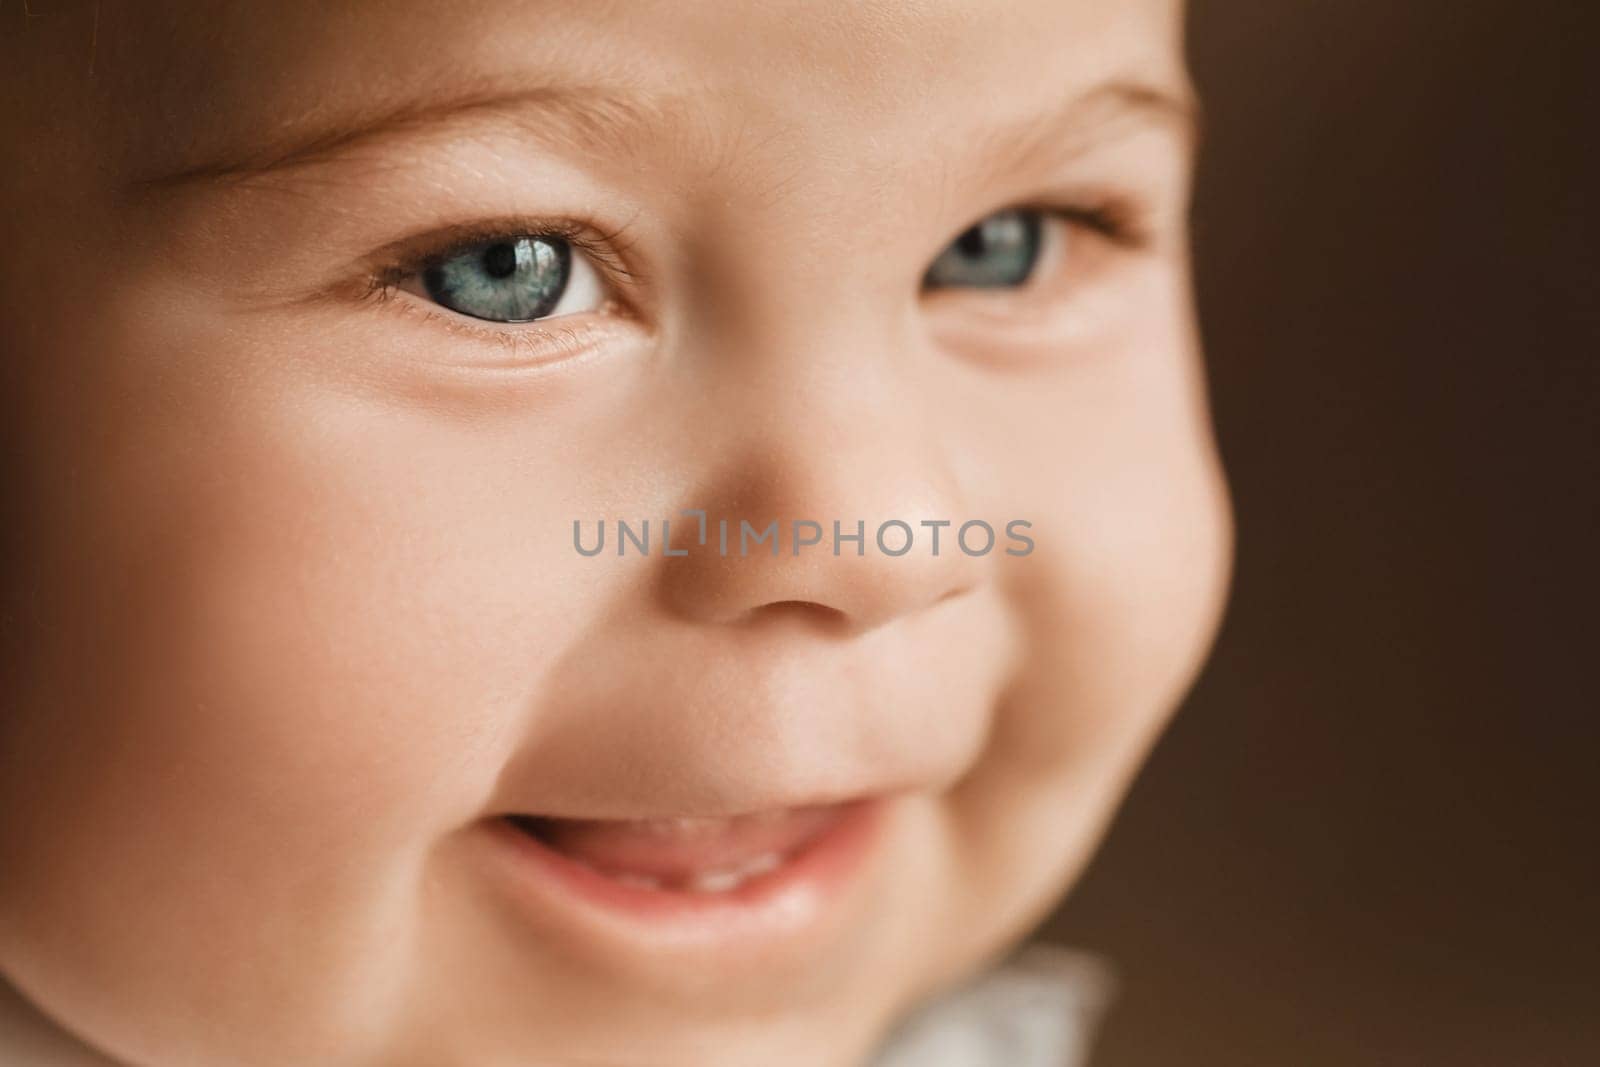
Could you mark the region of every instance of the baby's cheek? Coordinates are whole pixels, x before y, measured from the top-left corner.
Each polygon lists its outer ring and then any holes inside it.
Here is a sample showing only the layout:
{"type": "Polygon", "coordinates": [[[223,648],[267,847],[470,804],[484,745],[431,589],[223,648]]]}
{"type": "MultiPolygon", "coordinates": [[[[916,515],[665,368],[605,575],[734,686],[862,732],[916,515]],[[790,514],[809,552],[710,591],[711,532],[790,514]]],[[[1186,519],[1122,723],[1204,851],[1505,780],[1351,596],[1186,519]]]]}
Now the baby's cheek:
{"type": "Polygon", "coordinates": [[[409,943],[430,846],[479,813],[508,747],[529,726],[526,714],[539,679],[581,612],[564,596],[557,555],[529,514],[559,507],[480,476],[481,469],[526,470],[526,465],[471,452],[461,432],[423,417],[318,395],[288,396],[254,406],[237,402],[224,419],[158,419],[122,430],[140,442],[139,459],[103,463],[108,479],[59,546],[64,647],[53,689],[61,706],[32,708],[25,793],[44,821],[5,862],[20,871],[18,925],[34,938],[71,930],[70,941],[39,952],[68,981],[138,991],[106,1009],[128,1019],[178,1019],[197,1006],[220,1020],[261,1012],[259,1033],[283,1032],[269,1017],[342,1028],[382,1001],[409,943]]]}
{"type": "Polygon", "coordinates": [[[368,838],[419,840],[469,809],[495,767],[493,755],[555,646],[553,622],[567,606],[541,593],[505,506],[463,478],[448,447],[430,447],[376,418],[340,431],[306,431],[323,413],[303,412],[304,422],[241,426],[227,439],[210,439],[206,467],[226,473],[177,488],[150,525],[143,552],[154,559],[121,624],[122,633],[142,633],[145,649],[127,681],[143,722],[160,722],[171,744],[187,749],[192,788],[217,789],[284,833],[333,843],[352,827],[368,838]]]}
{"type": "Polygon", "coordinates": [[[1214,631],[1231,559],[1231,524],[1203,409],[1191,385],[1198,366],[1175,317],[1154,319],[1122,345],[1096,351],[1053,377],[1004,395],[1004,413],[984,439],[1004,449],[991,463],[990,492],[1011,494],[988,507],[1032,521],[1033,552],[1004,561],[1003,578],[1032,653],[1005,695],[983,760],[952,797],[955,860],[948,879],[954,928],[971,930],[974,947],[1019,932],[1038,920],[1085,863],[1149,745],[1186,689],[1214,631]]]}
{"type": "Polygon", "coordinates": [[[1230,522],[1202,397],[1196,387],[1201,363],[1189,337],[1183,292],[1167,274],[1156,271],[1140,290],[1139,314],[1095,345],[1061,352],[1055,364],[1040,367],[1017,385],[997,382],[984,436],[990,492],[1009,495],[988,507],[1030,520],[1034,552],[1006,562],[1007,583],[1036,653],[1022,684],[1037,696],[1014,702],[1014,714],[1036,753],[1085,767],[1102,758],[1096,736],[1151,731],[1178,695],[1211,635],[1231,553],[1230,522]]]}

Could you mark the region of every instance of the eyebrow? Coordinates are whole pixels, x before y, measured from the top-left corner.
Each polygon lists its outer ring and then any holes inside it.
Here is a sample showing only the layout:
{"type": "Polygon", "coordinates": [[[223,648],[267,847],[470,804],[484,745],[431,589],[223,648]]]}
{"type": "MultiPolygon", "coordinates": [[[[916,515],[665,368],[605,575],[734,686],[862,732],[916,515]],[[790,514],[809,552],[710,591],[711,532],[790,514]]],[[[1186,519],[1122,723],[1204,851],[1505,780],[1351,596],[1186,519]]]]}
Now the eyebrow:
{"type": "MultiPolygon", "coordinates": [[[[610,88],[580,85],[507,87],[484,83],[445,99],[410,99],[384,105],[320,124],[308,118],[283,124],[289,132],[265,144],[131,183],[135,191],[157,191],[199,184],[229,184],[303,168],[410,135],[422,134],[474,117],[513,119],[534,129],[545,141],[565,141],[591,151],[605,147],[621,151],[647,131],[678,125],[686,112],[686,98],[623,92],[610,88]]],[[[1122,118],[1171,125],[1191,143],[1198,141],[1202,117],[1194,94],[1135,80],[1112,79],[1075,94],[1061,107],[988,132],[983,140],[993,148],[1009,148],[1012,154],[1049,148],[1059,152],[1062,130],[1078,129],[1089,135],[1122,118]]]]}
{"type": "Polygon", "coordinates": [[[1197,146],[1202,136],[1203,118],[1199,100],[1188,86],[1169,88],[1161,84],[1133,79],[1112,78],[1072,95],[1056,108],[987,132],[980,141],[992,158],[1012,161],[1034,155],[1068,156],[1123,131],[1151,126],[1164,127],[1176,133],[1190,150],[1197,146]]]}
{"type": "Polygon", "coordinates": [[[511,119],[527,124],[535,123],[543,140],[579,142],[588,149],[624,146],[647,129],[671,123],[680,117],[672,98],[617,91],[613,89],[583,85],[503,87],[485,83],[444,99],[413,99],[387,104],[319,124],[313,118],[286,123],[287,133],[267,143],[168,173],[140,179],[132,183],[135,188],[152,191],[201,183],[226,184],[306,167],[405,136],[426,133],[473,117],[511,119]]]}

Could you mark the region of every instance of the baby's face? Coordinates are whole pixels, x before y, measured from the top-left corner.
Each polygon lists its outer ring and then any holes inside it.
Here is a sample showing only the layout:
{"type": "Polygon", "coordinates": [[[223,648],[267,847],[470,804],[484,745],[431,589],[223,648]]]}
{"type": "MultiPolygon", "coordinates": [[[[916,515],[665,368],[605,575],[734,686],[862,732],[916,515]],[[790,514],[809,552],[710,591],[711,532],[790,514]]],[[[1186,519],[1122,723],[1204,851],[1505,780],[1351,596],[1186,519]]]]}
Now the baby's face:
{"type": "Polygon", "coordinates": [[[7,42],[23,92],[9,92],[4,212],[3,325],[13,462],[0,784],[0,973],[48,1017],[119,1061],[143,1065],[846,1064],[909,1002],[1004,950],[1061,896],[1204,653],[1223,597],[1231,541],[1192,327],[1184,226],[1192,132],[1175,3],[1125,0],[330,4],[110,4],[7,42]]]}

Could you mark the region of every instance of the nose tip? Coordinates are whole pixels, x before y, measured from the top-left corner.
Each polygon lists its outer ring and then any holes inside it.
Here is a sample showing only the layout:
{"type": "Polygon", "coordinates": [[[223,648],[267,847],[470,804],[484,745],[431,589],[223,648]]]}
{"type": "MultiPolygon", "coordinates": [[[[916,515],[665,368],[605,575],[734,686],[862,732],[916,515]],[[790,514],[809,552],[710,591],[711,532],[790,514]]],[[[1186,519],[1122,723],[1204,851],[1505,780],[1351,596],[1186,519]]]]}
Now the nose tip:
{"type": "Polygon", "coordinates": [[[673,612],[693,620],[723,624],[784,619],[838,632],[866,631],[949,600],[982,584],[994,559],[962,550],[956,532],[970,516],[960,477],[959,434],[942,420],[943,401],[927,394],[906,370],[909,339],[887,331],[882,323],[842,316],[820,323],[782,320],[782,328],[729,366],[728,376],[701,397],[703,418],[691,448],[694,475],[678,497],[684,509],[705,509],[684,556],[663,561],[661,591],[673,612]]]}
{"type": "Polygon", "coordinates": [[[841,630],[850,628],[852,615],[838,607],[825,605],[812,601],[796,599],[775,601],[767,604],[760,604],[729,620],[736,622],[757,622],[767,619],[782,619],[793,620],[824,630],[841,630]]]}
{"type": "Polygon", "coordinates": [[[976,562],[956,553],[913,555],[886,556],[848,551],[834,555],[831,545],[801,547],[799,556],[786,546],[775,555],[769,552],[721,555],[714,545],[674,561],[664,574],[664,593],[675,612],[694,621],[721,625],[778,622],[801,623],[819,631],[840,634],[868,631],[962,595],[978,583],[976,562]],[[805,554],[822,549],[814,558],[805,554]]]}
{"type": "Polygon", "coordinates": [[[782,621],[803,623],[819,631],[840,634],[872,630],[902,616],[914,614],[971,591],[981,580],[985,562],[959,549],[947,519],[920,520],[914,500],[902,504],[906,517],[875,521],[860,518],[767,520],[758,525],[744,518],[708,515],[705,544],[690,543],[685,556],[664,561],[661,592],[674,612],[693,621],[723,625],[782,621]]]}

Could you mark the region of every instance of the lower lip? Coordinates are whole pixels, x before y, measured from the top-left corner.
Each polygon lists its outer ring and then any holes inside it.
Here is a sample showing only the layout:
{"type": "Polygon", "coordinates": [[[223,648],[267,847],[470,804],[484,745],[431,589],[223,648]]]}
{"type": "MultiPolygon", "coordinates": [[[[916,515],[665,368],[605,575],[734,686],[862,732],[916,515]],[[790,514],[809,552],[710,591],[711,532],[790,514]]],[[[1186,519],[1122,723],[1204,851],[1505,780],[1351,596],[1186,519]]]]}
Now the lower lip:
{"type": "Polygon", "coordinates": [[[724,892],[675,891],[634,886],[617,881],[549,847],[501,817],[487,824],[511,875],[513,894],[532,906],[541,925],[576,926],[595,937],[622,936],[648,941],[653,948],[666,941],[682,944],[716,942],[754,947],[820,930],[861,873],[878,838],[886,801],[876,798],[848,802],[839,807],[836,819],[777,867],[724,892]]]}

